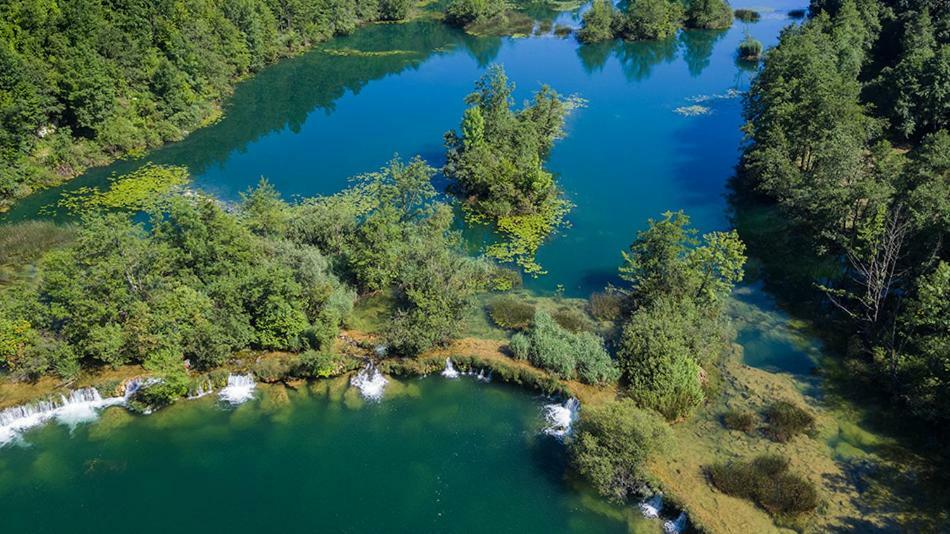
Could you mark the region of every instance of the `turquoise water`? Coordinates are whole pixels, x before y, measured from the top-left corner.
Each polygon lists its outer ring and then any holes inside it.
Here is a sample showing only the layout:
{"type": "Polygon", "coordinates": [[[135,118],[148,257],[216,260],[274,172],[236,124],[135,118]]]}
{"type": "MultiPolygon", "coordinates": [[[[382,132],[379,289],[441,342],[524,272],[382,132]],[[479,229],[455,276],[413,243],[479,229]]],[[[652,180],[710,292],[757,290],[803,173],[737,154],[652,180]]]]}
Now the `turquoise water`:
{"type": "Polygon", "coordinates": [[[643,520],[634,509],[614,507],[566,483],[561,444],[541,433],[543,400],[499,385],[437,377],[407,381],[404,386],[390,384],[391,396],[378,403],[363,403],[349,390],[342,400],[327,394],[326,381],[283,395],[283,388],[257,393],[259,398],[235,409],[224,407],[213,398],[187,401],[147,417],[133,417],[120,408],[110,408],[98,423],[78,427],[71,436],[66,426],[50,425],[26,435],[31,447],[10,447],[0,450],[0,515],[3,533],[34,533],[127,531],[147,533],[188,532],[451,532],[586,533],[659,532],[659,522],[643,520]]]}
{"type": "MultiPolygon", "coordinates": [[[[736,62],[735,51],[746,30],[768,45],[774,43],[781,28],[790,23],[784,10],[802,5],[779,0],[768,4],[777,10],[751,26],[738,22],[729,31],[690,31],[668,41],[581,46],[572,38],[561,39],[550,35],[527,38],[474,38],[438,24],[425,22],[368,27],[297,58],[277,64],[239,86],[221,121],[137,161],[127,161],[91,171],[63,188],[102,184],[110,174],[127,172],[147,161],[187,166],[195,178],[195,186],[225,199],[233,199],[264,176],[288,197],[331,194],[347,186],[347,177],[376,169],[397,153],[406,156],[420,154],[438,167],[443,160],[442,134],[458,125],[464,106],[463,99],[490,63],[501,63],[517,86],[516,100],[526,99],[545,82],[563,94],[577,94],[589,102],[569,119],[566,138],[555,146],[549,166],[576,207],[568,219],[572,225],[541,248],[538,259],[549,275],[526,282],[531,289],[550,291],[561,283],[568,295],[587,296],[614,279],[621,251],[649,219],[667,210],[685,209],[702,230],[727,228],[725,188],[737,159],[741,136],[740,98],[717,98],[747,87],[751,72],[736,62]],[[377,57],[328,55],[322,48],[399,52],[377,57]],[[707,116],[683,116],[674,110],[696,104],[709,108],[707,116]]],[[[17,205],[7,218],[28,218],[57,200],[60,190],[43,192],[17,205]]],[[[560,19],[571,24],[576,15],[564,14],[560,19]]]]}
{"type": "MultiPolygon", "coordinates": [[[[729,228],[725,190],[740,150],[741,101],[734,94],[747,88],[751,72],[735,60],[735,51],[746,30],[769,46],[789,21],[784,12],[804,2],[775,0],[761,22],[720,32],[685,32],[668,42],[586,45],[548,35],[525,38],[474,38],[431,22],[372,26],[269,68],[239,86],[222,120],[139,160],[122,161],[19,203],[4,218],[65,217],[51,208],[64,190],[103,185],[111,174],[128,172],[147,162],[188,166],[196,187],[230,201],[265,176],[288,197],[335,193],[347,186],[347,177],[378,168],[395,154],[420,154],[437,167],[443,160],[443,132],[456,127],[474,82],[491,63],[503,63],[522,100],[543,84],[588,100],[567,122],[567,138],[556,144],[549,165],[575,206],[569,225],[541,248],[538,259],[549,275],[525,281],[529,288],[547,293],[562,284],[567,295],[586,296],[614,280],[621,252],[650,218],[668,210],[685,209],[702,231],[729,228]],[[397,52],[378,56],[327,54],[323,48],[397,52]],[[697,104],[709,109],[704,115],[687,116],[675,110],[697,104]]],[[[0,450],[0,512],[4,532],[100,531],[105,525],[151,533],[201,528],[216,531],[386,531],[615,532],[658,529],[657,522],[643,522],[631,508],[617,509],[566,482],[563,448],[539,433],[541,399],[502,387],[430,379],[413,383],[415,393],[352,409],[345,403],[297,391],[280,407],[270,398],[227,411],[210,399],[181,404],[149,417],[134,417],[112,408],[101,422],[69,430],[50,424],[27,435],[30,447],[0,450]]],[[[739,291],[736,309],[747,363],[800,376],[810,372],[816,347],[807,336],[775,334],[789,322],[756,284],[739,291]]],[[[485,233],[475,228],[468,232],[473,249],[481,247],[485,233]]],[[[576,13],[559,19],[576,23],[576,13]]]]}

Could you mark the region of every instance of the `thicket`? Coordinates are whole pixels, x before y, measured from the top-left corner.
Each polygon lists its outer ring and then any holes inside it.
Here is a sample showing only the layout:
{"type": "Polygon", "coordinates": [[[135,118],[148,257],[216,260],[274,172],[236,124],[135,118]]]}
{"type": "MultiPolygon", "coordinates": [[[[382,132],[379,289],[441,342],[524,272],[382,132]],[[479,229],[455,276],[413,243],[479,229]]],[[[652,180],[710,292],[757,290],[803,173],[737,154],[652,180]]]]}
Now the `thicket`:
{"type": "Polygon", "coordinates": [[[690,0],[683,2],[676,0],[634,0],[623,3],[618,10],[609,0],[596,0],[584,15],[582,28],[578,32],[578,39],[583,43],[591,43],[620,38],[626,40],[659,40],[673,37],[681,28],[700,29],[722,29],[731,26],[733,19],[733,13],[729,3],[724,0],[690,0]]]}
{"type": "Polygon", "coordinates": [[[529,328],[533,321],[536,309],[534,305],[512,296],[505,296],[494,300],[489,306],[489,314],[495,324],[505,329],[522,330],[529,328]]]}
{"type": "Polygon", "coordinates": [[[649,480],[644,465],[651,456],[669,445],[670,431],[664,422],[653,413],[638,408],[629,398],[585,407],[582,416],[575,429],[574,438],[569,445],[573,463],[578,471],[590,480],[599,493],[609,498],[622,501],[639,490],[649,480]]]}
{"type": "Polygon", "coordinates": [[[788,459],[775,455],[761,455],[747,462],[736,461],[729,463],[714,464],[708,468],[707,473],[713,485],[724,493],[753,501],[773,515],[782,516],[794,516],[814,510],[818,505],[818,494],[814,484],[800,475],[790,472],[788,459]]]}
{"type": "Polygon", "coordinates": [[[764,413],[768,426],[766,432],[771,439],[780,442],[787,442],[797,435],[814,430],[815,420],[811,414],[798,406],[787,401],[777,401],[767,407],[764,413]]]}
{"type": "Polygon", "coordinates": [[[459,133],[451,131],[445,135],[446,161],[443,171],[446,176],[455,180],[455,190],[463,200],[470,219],[492,222],[508,239],[488,247],[487,254],[500,260],[517,262],[530,274],[542,273],[542,268],[534,262],[535,252],[545,238],[559,226],[569,207],[567,201],[563,199],[552,174],[542,167],[555,141],[564,136],[563,125],[566,116],[577,103],[576,99],[565,99],[545,85],[519,111],[512,110],[514,85],[509,82],[502,66],[493,65],[476,84],[475,91],[466,98],[467,108],[464,113],[459,133]]]}
{"type": "Polygon", "coordinates": [[[362,22],[405,17],[408,0],[240,0],[172,2],[149,0],[110,2],[102,0],[11,0],[0,3],[0,209],[32,191],[72,177],[91,165],[101,164],[127,153],[137,153],[183,136],[217,117],[219,105],[238,79],[278,59],[339,34],[348,33],[362,22]]]}
{"type": "Polygon", "coordinates": [[[757,11],[750,9],[736,9],[734,13],[735,18],[744,22],[755,22],[761,19],[761,14],[757,11]]]}
{"type": "Polygon", "coordinates": [[[893,395],[926,419],[945,421],[950,410],[950,354],[947,350],[950,312],[945,304],[947,291],[947,231],[950,226],[950,136],[947,130],[950,106],[950,13],[936,4],[843,0],[839,2],[813,2],[810,20],[784,30],[776,47],[770,51],[746,98],[746,131],[750,140],[744,155],[739,187],[770,198],[819,259],[838,267],[835,271],[803,280],[821,288],[833,309],[828,313],[850,334],[850,355],[893,395]]]}
{"type": "Polygon", "coordinates": [[[647,230],[639,232],[629,251],[624,253],[625,262],[621,269],[621,277],[630,284],[625,290],[631,312],[621,320],[622,334],[617,356],[626,393],[642,406],[656,410],[671,420],[683,417],[704,401],[703,378],[718,362],[735,335],[723,313],[723,306],[733,287],[743,277],[744,246],[734,231],[708,233],[700,240],[695,237],[696,231],[689,226],[689,218],[681,212],[667,212],[660,221],[650,220],[647,230]]]}
{"type": "Polygon", "coordinates": [[[535,314],[532,326],[527,332],[515,334],[512,338],[509,347],[516,359],[524,359],[565,379],[578,379],[589,384],[604,384],[616,381],[620,373],[604,347],[603,340],[598,336],[590,332],[575,333],[563,328],[545,311],[539,310],[535,314]]]}

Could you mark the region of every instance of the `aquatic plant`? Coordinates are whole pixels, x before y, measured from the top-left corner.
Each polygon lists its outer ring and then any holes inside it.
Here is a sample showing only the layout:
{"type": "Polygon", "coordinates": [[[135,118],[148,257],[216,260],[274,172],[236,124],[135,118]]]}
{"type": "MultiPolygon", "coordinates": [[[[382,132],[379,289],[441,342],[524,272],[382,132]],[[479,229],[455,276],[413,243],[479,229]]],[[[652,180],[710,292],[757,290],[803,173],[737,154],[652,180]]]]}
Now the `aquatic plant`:
{"type": "Polygon", "coordinates": [[[789,472],[789,459],[776,455],[761,455],[747,462],[739,461],[715,464],[706,469],[711,484],[724,493],[753,501],[769,512],[776,515],[796,515],[814,510],[818,505],[818,493],[813,483],[797,474],[789,472]]]}
{"type": "Polygon", "coordinates": [[[722,415],[722,422],[724,427],[730,430],[735,430],[743,432],[749,432],[755,428],[758,418],[754,412],[746,410],[729,410],[722,415]]]}
{"type": "Polygon", "coordinates": [[[187,183],[190,179],[187,169],[179,166],[166,166],[149,163],[126,175],[111,177],[108,188],[104,191],[95,188],[83,187],[70,192],[64,192],[58,206],[77,213],[86,213],[92,211],[115,209],[144,210],[152,206],[164,196],[187,183]]]}
{"type": "Polygon", "coordinates": [[[755,39],[747,33],[745,37],[740,43],[738,47],[738,54],[741,59],[749,61],[754,61],[760,58],[763,50],[763,46],[761,42],[755,39]]]}
{"type": "Polygon", "coordinates": [[[761,19],[761,15],[758,11],[751,9],[736,9],[734,13],[735,18],[744,22],[756,22],[761,19]]]}
{"type": "Polygon", "coordinates": [[[505,296],[492,301],[489,305],[489,314],[495,324],[506,329],[521,330],[526,329],[531,326],[536,310],[534,305],[512,296],[505,296]]]}
{"type": "Polygon", "coordinates": [[[764,414],[767,422],[766,434],[775,441],[786,442],[800,434],[813,431],[815,423],[814,416],[798,406],[790,402],[782,400],[774,403],[767,407],[764,414]]]}

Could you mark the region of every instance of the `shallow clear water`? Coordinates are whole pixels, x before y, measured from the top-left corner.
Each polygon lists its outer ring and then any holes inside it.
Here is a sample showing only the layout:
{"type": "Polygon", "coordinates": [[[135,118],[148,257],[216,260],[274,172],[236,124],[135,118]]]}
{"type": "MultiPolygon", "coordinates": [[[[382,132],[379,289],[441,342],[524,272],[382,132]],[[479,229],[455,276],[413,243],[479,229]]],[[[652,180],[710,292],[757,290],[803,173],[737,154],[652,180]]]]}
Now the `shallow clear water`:
{"type": "Polygon", "coordinates": [[[561,443],[541,433],[543,400],[502,385],[430,377],[390,385],[390,393],[381,403],[362,403],[351,389],[342,397],[327,392],[329,382],[318,382],[285,396],[282,389],[265,389],[253,400],[232,410],[211,397],[182,403],[150,416],[133,417],[120,408],[111,408],[98,423],[78,427],[71,436],[65,426],[49,425],[26,435],[30,447],[8,447],[0,450],[0,515],[4,532],[97,532],[118,529],[147,533],[190,531],[227,532],[522,532],[658,532],[659,522],[645,520],[632,508],[619,509],[565,483],[561,443]]]}
{"type": "MultiPolygon", "coordinates": [[[[745,30],[769,46],[789,21],[786,10],[805,6],[802,0],[762,1],[771,12],[759,22],[720,32],[686,32],[667,42],[580,46],[571,38],[474,38],[431,22],[372,26],[269,68],[239,86],[221,121],[137,160],[119,162],[17,203],[5,220],[65,216],[52,209],[63,190],[103,185],[112,173],[123,174],[149,161],[188,166],[198,188],[232,201],[264,175],[288,197],[335,193],[347,186],[347,177],[378,168],[397,152],[404,156],[420,154],[438,167],[443,160],[443,132],[456,127],[474,82],[490,63],[503,63],[522,100],[544,83],[589,101],[568,120],[567,137],[555,146],[549,166],[576,207],[569,216],[570,225],[541,248],[538,259],[549,275],[525,281],[530,288],[547,293],[562,284],[567,295],[586,296],[614,280],[621,253],[649,217],[684,208],[702,231],[729,228],[725,190],[740,150],[741,103],[734,92],[746,90],[751,73],[734,59],[745,30]],[[399,52],[373,57],[326,54],[324,48],[399,52]],[[686,117],[675,110],[694,104],[709,108],[706,114],[686,117]]],[[[30,447],[0,450],[0,516],[5,532],[99,531],[105,525],[151,532],[200,527],[217,531],[432,531],[605,532],[658,528],[564,483],[563,449],[553,440],[539,436],[540,401],[521,391],[429,379],[413,383],[418,393],[355,409],[325,398],[291,393],[289,408],[256,401],[231,411],[208,399],[182,404],[146,418],[132,418],[120,409],[111,409],[100,423],[78,427],[73,434],[53,424],[29,434],[30,447]]],[[[818,346],[805,334],[784,335],[789,321],[756,284],[741,289],[736,307],[747,364],[800,375],[810,372],[818,346]]],[[[487,239],[483,229],[466,229],[473,250],[487,239]]]]}

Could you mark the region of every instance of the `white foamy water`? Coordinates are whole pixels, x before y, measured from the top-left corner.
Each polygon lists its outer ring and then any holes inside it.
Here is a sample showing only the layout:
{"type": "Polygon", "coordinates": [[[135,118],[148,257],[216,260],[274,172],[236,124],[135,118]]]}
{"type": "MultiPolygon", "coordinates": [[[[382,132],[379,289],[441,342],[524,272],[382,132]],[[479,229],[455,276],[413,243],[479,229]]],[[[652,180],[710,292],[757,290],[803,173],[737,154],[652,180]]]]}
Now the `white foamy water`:
{"type": "Polygon", "coordinates": [[[543,406],[543,413],[548,426],[542,431],[546,434],[562,439],[566,436],[570,435],[574,421],[576,420],[581,405],[577,399],[572,397],[561,404],[554,403],[543,406]]]}
{"type": "Polygon", "coordinates": [[[71,430],[81,423],[93,421],[98,418],[99,411],[110,406],[124,405],[129,397],[138,389],[140,383],[132,381],[126,386],[126,396],[103,398],[95,388],[86,388],[75,390],[55,398],[25,405],[9,408],[0,412],[0,446],[17,441],[25,431],[49,421],[54,420],[68,426],[71,430]]]}
{"type": "Polygon", "coordinates": [[[251,374],[239,375],[229,374],[227,382],[227,386],[221,389],[219,393],[219,399],[232,405],[239,405],[253,398],[255,393],[256,384],[251,374]]]}
{"type": "Polygon", "coordinates": [[[639,508],[642,514],[646,518],[654,519],[658,518],[663,506],[663,500],[661,495],[657,494],[649,499],[639,504],[639,508]]]}
{"type": "Polygon", "coordinates": [[[450,358],[446,358],[445,365],[445,369],[441,373],[442,376],[449,379],[455,379],[459,377],[459,372],[455,368],[450,358]]]}
{"type": "Polygon", "coordinates": [[[686,525],[687,519],[685,512],[681,512],[679,516],[674,520],[669,520],[665,521],[663,525],[663,529],[666,534],[679,534],[684,530],[686,525]]]}
{"type": "Polygon", "coordinates": [[[362,397],[367,399],[376,401],[381,400],[388,380],[378,371],[372,363],[370,363],[356,375],[351,378],[350,384],[359,390],[362,397]]]}
{"type": "Polygon", "coordinates": [[[214,392],[213,385],[210,380],[206,380],[204,383],[200,384],[196,390],[186,398],[191,399],[199,399],[206,396],[214,392]]]}

